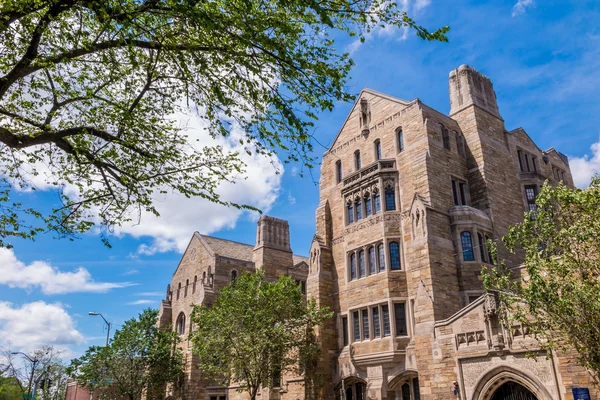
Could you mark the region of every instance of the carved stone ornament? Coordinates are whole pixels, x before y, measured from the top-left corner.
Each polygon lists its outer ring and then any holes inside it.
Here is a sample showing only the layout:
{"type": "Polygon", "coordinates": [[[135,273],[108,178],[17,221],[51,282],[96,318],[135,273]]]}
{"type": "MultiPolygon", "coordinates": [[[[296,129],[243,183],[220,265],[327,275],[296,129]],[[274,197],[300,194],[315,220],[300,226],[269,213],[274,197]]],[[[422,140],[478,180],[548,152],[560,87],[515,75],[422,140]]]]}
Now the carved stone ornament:
{"type": "Polygon", "coordinates": [[[484,312],[486,319],[488,319],[497,315],[498,309],[498,300],[496,295],[488,293],[486,296],[484,304],[484,312]]]}

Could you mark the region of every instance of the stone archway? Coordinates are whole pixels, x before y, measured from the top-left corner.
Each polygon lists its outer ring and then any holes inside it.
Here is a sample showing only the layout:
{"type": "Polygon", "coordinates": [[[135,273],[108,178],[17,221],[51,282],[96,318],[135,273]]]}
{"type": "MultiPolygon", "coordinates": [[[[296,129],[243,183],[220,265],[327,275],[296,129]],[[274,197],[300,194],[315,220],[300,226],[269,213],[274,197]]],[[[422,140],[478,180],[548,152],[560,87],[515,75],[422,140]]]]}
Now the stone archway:
{"type": "Polygon", "coordinates": [[[548,391],[538,379],[525,372],[516,370],[506,366],[500,366],[489,371],[480,378],[473,395],[472,400],[500,400],[511,399],[511,397],[504,397],[503,393],[518,393],[522,396],[515,399],[518,400],[553,400],[548,391]]]}
{"type": "Polygon", "coordinates": [[[336,399],[347,400],[366,400],[367,398],[366,394],[367,382],[364,380],[355,376],[346,376],[335,388],[335,393],[336,399]]]}

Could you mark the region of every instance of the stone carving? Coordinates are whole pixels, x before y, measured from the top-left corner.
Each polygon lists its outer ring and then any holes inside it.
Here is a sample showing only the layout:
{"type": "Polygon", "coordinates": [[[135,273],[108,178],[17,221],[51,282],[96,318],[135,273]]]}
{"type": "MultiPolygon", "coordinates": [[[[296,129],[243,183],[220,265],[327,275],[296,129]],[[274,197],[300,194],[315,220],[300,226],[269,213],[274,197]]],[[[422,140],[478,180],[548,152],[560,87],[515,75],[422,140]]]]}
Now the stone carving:
{"type": "Polygon", "coordinates": [[[498,301],[495,295],[493,294],[489,294],[489,292],[486,296],[484,304],[484,313],[486,320],[488,320],[492,317],[496,316],[498,308],[498,301]]]}
{"type": "Polygon", "coordinates": [[[456,334],[455,337],[456,347],[457,349],[464,346],[477,345],[487,343],[484,331],[479,329],[478,331],[474,331],[456,334]]]}

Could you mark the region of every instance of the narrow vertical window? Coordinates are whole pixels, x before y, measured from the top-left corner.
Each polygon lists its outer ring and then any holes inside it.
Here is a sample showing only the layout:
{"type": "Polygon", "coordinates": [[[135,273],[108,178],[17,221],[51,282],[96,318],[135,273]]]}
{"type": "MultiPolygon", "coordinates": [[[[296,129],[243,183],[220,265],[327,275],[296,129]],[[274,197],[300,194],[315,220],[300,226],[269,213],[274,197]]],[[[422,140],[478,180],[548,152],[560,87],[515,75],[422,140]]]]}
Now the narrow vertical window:
{"type": "Polygon", "coordinates": [[[189,282],[189,278],[188,280],[187,278],[184,290],[184,298],[187,297],[188,293],[189,282]]]}
{"type": "Polygon", "coordinates": [[[383,337],[390,336],[390,325],[389,312],[389,308],[387,304],[381,306],[382,317],[383,323],[383,337]]]}
{"type": "Polygon", "coordinates": [[[460,199],[460,204],[463,205],[467,205],[467,200],[466,191],[466,187],[465,189],[466,184],[462,182],[459,183],[460,199]]]}
{"type": "Polygon", "coordinates": [[[352,253],[350,257],[350,270],[351,280],[353,280],[357,279],[357,275],[356,254],[354,253],[352,253]]]}
{"type": "Polygon", "coordinates": [[[368,339],[369,339],[369,335],[370,331],[369,330],[369,326],[368,309],[364,309],[361,311],[362,317],[362,324],[363,340],[368,339]]]}
{"type": "Polygon", "coordinates": [[[401,386],[402,400],[410,400],[410,395],[411,397],[410,390],[410,385],[407,383],[405,383],[401,386]]]}
{"type": "Polygon", "coordinates": [[[530,170],[529,159],[528,154],[524,154],[525,164],[525,166],[528,173],[530,170]]]}
{"type": "Polygon", "coordinates": [[[372,308],[372,317],[373,333],[373,337],[375,338],[379,338],[381,333],[380,330],[379,308],[377,306],[372,308]]]}
{"type": "Polygon", "coordinates": [[[403,151],[404,149],[404,140],[402,127],[397,130],[397,141],[398,151],[399,153],[403,151]]]}
{"type": "Polygon", "coordinates": [[[413,384],[414,400],[420,400],[420,391],[419,382],[418,378],[413,378],[413,384]]]}
{"type": "Polygon", "coordinates": [[[192,293],[195,293],[197,284],[197,274],[194,278],[193,284],[193,288],[192,293]]]}
{"type": "Polygon", "coordinates": [[[348,223],[350,224],[354,222],[354,210],[353,205],[351,202],[347,204],[348,223]]]}
{"type": "Polygon", "coordinates": [[[360,341],[360,326],[359,313],[358,311],[354,311],[352,315],[353,317],[353,341],[360,341]]]}
{"type": "Polygon", "coordinates": [[[372,202],[370,194],[367,193],[365,197],[364,196],[365,208],[366,217],[367,217],[373,214],[372,209],[372,202]]]}
{"type": "Polygon", "coordinates": [[[381,145],[381,144],[380,140],[376,140],[374,143],[375,154],[376,160],[380,160],[382,158],[381,145]]]}
{"type": "Polygon", "coordinates": [[[481,233],[479,233],[477,234],[478,238],[478,244],[480,252],[481,261],[483,262],[487,262],[486,257],[485,244],[483,236],[481,233]]]}
{"type": "Polygon", "coordinates": [[[361,220],[363,216],[362,211],[362,203],[359,197],[357,200],[356,198],[355,205],[356,219],[357,221],[361,220]]]}
{"type": "Polygon", "coordinates": [[[356,170],[359,170],[361,167],[361,160],[360,151],[356,151],[354,154],[355,160],[355,166],[356,170]]]}
{"type": "Polygon", "coordinates": [[[537,172],[537,158],[533,156],[532,157],[532,162],[533,172],[537,172]]]}
{"type": "Polygon", "coordinates": [[[338,160],[336,163],[336,172],[337,182],[339,183],[341,182],[343,177],[342,172],[342,165],[341,160],[338,160]]]}
{"type": "Polygon", "coordinates": [[[381,211],[381,203],[380,196],[379,192],[376,192],[373,197],[374,197],[374,213],[377,213],[381,211]]]}
{"type": "Polygon", "coordinates": [[[365,254],[364,250],[360,250],[359,253],[359,277],[362,278],[366,276],[365,254]]]}
{"type": "Polygon", "coordinates": [[[376,266],[375,249],[372,245],[368,250],[369,268],[369,274],[372,275],[377,273],[376,266]]]}
{"type": "Polygon", "coordinates": [[[464,137],[461,135],[459,135],[455,132],[457,139],[457,146],[458,154],[463,157],[467,156],[466,155],[465,152],[465,144],[464,137]]]}
{"type": "Polygon", "coordinates": [[[472,240],[471,233],[467,231],[463,231],[461,234],[461,241],[463,256],[463,260],[466,261],[474,261],[474,256],[472,240]]]}
{"type": "Polygon", "coordinates": [[[395,196],[394,189],[390,187],[387,187],[385,191],[385,197],[386,209],[387,211],[391,211],[396,209],[395,200],[395,196]]]}
{"type": "Polygon", "coordinates": [[[531,213],[532,218],[535,220],[536,218],[537,210],[537,206],[535,202],[537,194],[537,188],[534,184],[530,186],[525,186],[525,191],[528,208],[528,209],[531,213]]]}
{"type": "Polygon", "coordinates": [[[182,284],[181,286],[181,282],[179,282],[178,286],[176,299],[179,300],[180,296],[181,288],[182,284]]]}
{"type": "Polygon", "coordinates": [[[401,268],[399,246],[398,242],[390,242],[389,244],[390,256],[391,270],[400,270],[401,268]]]}
{"type": "Polygon", "coordinates": [[[306,294],[306,282],[307,281],[303,280],[301,281],[300,282],[300,286],[302,294],[306,294]]]}
{"type": "Polygon", "coordinates": [[[406,336],[407,334],[406,312],[405,311],[405,303],[394,303],[394,314],[395,322],[396,336],[406,336]]]}
{"type": "Polygon", "coordinates": [[[237,272],[236,270],[232,270],[231,273],[231,281],[233,282],[237,277],[237,272]]]}
{"type": "Polygon", "coordinates": [[[447,129],[442,125],[441,126],[442,131],[443,147],[448,150],[450,150],[451,149],[450,140],[449,134],[447,129]]]}
{"type": "Polygon", "coordinates": [[[343,345],[344,347],[348,345],[349,344],[348,327],[348,317],[344,316],[343,318],[342,316],[342,323],[343,341],[343,345]]]}
{"type": "Polygon", "coordinates": [[[454,205],[460,205],[459,201],[457,184],[456,180],[452,180],[452,189],[454,205]]]}
{"type": "Polygon", "coordinates": [[[522,152],[521,150],[517,150],[517,154],[519,163],[520,171],[523,172],[524,170],[522,156],[522,152]]]}
{"type": "Polygon", "coordinates": [[[385,271],[385,262],[384,245],[379,243],[377,252],[378,250],[379,267],[379,271],[385,271]]]}

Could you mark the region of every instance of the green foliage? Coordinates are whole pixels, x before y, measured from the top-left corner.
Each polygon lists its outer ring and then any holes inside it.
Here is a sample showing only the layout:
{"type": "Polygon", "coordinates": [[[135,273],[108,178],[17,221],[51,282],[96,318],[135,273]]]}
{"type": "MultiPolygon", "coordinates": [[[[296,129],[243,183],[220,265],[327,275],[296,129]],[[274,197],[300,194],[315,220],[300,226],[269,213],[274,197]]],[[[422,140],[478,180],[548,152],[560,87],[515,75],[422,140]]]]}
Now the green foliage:
{"type": "Polygon", "coordinates": [[[306,302],[297,284],[289,276],[281,276],[277,282],[270,281],[265,278],[264,272],[260,270],[253,274],[245,273],[235,279],[231,286],[223,288],[212,308],[203,307],[195,307],[192,317],[195,328],[192,338],[194,352],[198,357],[200,370],[220,383],[225,384],[232,382],[240,385],[240,391],[247,390],[253,400],[259,388],[278,386],[277,377],[286,371],[298,374],[305,372],[311,373],[315,363],[319,356],[319,348],[312,333],[314,328],[333,315],[326,309],[320,309],[312,299],[306,302]]]}
{"type": "Polygon", "coordinates": [[[176,346],[179,338],[172,330],[161,330],[156,327],[158,311],[147,309],[136,318],[125,321],[122,329],[116,331],[108,346],[102,347],[94,346],[89,348],[83,356],[72,361],[68,371],[77,381],[81,385],[86,386],[91,390],[99,390],[102,396],[112,398],[117,397],[132,400],[140,400],[145,393],[147,399],[162,398],[159,392],[164,389],[165,384],[174,382],[183,372],[183,360],[181,352],[176,346]]]}
{"type": "Polygon", "coordinates": [[[0,376],[0,400],[22,400],[22,395],[23,393],[17,379],[11,376],[7,377],[0,376]]]}
{"type": "Polygon", "coordinates": [[[38,185],[54,187],[62,193],[62,206],[42,215],[33,210],[9,207],[0,223],[0,239],[10,236],[33,237],[42,227],[23,225],[23,218],[31,216],[43,219],[44,226],[68,237],[88,230],[97,222],[108,228],[138,219],[141,211],[157,212],[153,204],[154,196],[172,192],[199,197],[232,207],[253,208],[221,199],[216,191],[219,183],[243,176],[245,166],[239,155],[226,149],[213,139],[226,138],[240,143],[248,153],[273,154],[278,150],[288,155],[287,161],[299,161],[309,168],[313,166],[311,131],[319,112],[332,109],[336,102],[354,99],[345,86],[353,63],[347,54],[338,53],[332,36],[341,33],[361,39],[378,26],[411,27],[421,39],[446,41],[447,26],[430,33],[405,14],[395,2],[384,0],[264,0],[76,0],[7,0],[0,3],[0,173],[14,187],[34,190],[38,185]],[[190,137],[175,116],[194,112],[205,120],[206,138],[190,137]]]}
{"type": "Polygon", "coordinates": [[[556,186],[545,184],[537,198],[537,218],[528,213],[523,222],[512,227],[503,239],[505,245],[510,252],[522,252],[525,258],[523,271],[511,270],[503,264],[498,270],[484,271],[484,284],[488,290],[498,292],[502,305],[505,309],[506,323],[510,326],[518,322],[530,328],[532,334],[537,337],[543,349],[578,350],[580,364],[594,372],[597,378],[600,371],[600,273],[600,177],[595,176],[590,187],[584,190],[571,190],[561,183],[556,186]]]}

